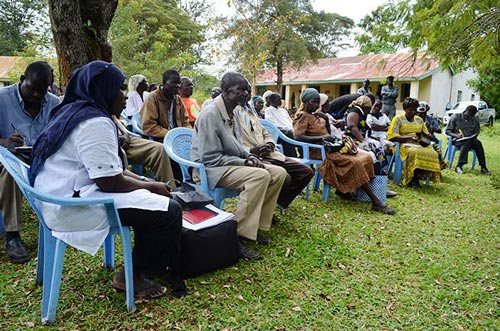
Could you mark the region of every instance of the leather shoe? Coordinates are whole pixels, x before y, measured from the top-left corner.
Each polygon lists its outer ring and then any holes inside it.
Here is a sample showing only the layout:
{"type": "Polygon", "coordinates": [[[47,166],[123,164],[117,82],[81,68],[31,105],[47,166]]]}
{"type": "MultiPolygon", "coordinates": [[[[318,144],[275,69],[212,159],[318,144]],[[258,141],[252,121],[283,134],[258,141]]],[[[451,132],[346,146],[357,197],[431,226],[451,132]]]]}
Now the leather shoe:
{"type": "Polygon", "coordinates": [[[240,257],[244,258],[248,260],[256,259],[260,259],[261,258],[260,254],[256,251],[248,247],[244,244],[243,240],[239,238],[237,242],[238,242],[238,248],[240,256],[240,257]]]}
{"type": "Polygon", "coordinates": [[[484,175],[491,175],[491,174],[486,167],[485,167],[481,168],[481,169],[480,173],[484,175]]]}
{"type": "Polygon", "coordinates": [[[461,166],[457,166],[455,169],[455,173],[456,172],[460,174],[464,174],[464,172],[461,166]]]}
{"type": "Polygon", "coordinates": [[[259,244],[263,245],[267,245],[271,242],[271,238],[269,236],[262,234],[257,234],[257,236],[256,240],[259,244]]]}
{"type": "Polygon", "coordinates": [[[394,191],[388,190],[386,192],[386,196],[387,198],[396,197],[394,196],[398,195],[398,193],[394,191]]]}
{"type": "Polygon", "coordinates": [[[17,238],[14,238],[10,240],[6,243],[6,248],[7,254],[9,258],[12,263],[24,263],[30,260],[30,257],[20,237],[17,238]]]}

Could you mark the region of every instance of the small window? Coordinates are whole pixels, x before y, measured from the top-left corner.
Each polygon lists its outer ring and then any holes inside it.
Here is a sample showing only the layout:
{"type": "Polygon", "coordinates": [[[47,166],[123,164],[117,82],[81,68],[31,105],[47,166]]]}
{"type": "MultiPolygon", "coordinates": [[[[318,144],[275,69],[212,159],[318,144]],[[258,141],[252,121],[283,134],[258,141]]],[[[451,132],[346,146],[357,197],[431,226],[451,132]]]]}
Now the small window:
{"type": "Polygon", "coordinates": [[[475,99],[475,94],[471,94],[471,101],[474,101],[475,99]]]}
{"type": "Polygon", "coordinates": [[[462,100],[462,92],[463,91],[459,90],[457,92],[457,102],[463,101],[462,100]]]}
{"type": "Polygon", "coordinates": [[[410,92],[411,84],[407,83],[402,83],[401,85],[400,102],[403,102],[405,98],[410,96],[410,92]]]}
{"type": "Polygon", "coordinates": [[[339,96],[346,95],[346,94],[350,94],[350,85],[339,85],[339,96]]]}

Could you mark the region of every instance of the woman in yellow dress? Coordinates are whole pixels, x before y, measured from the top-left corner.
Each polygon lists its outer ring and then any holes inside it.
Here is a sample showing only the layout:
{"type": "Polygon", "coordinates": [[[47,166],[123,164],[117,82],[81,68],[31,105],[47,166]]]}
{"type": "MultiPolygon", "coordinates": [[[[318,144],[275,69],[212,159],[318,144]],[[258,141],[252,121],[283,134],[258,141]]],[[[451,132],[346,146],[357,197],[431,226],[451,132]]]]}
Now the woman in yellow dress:
{"type": "Polygon", "coordinates": [[[400,156],[404,163],[403,184],[412,187],[420,187],[420,179],[428,175],[433,182],[440,182],[440,164],[437,152],[430,146],[423,147],[420,143],[420,137],[428,137],[429,133],[423,120],[418,116],[416,116],[416,110],[419,105],[419,101],[408,96],[403,102],[403,108],[405,113],[395,116],[391,122],[388,131],[388,137],[390,141],[400,143],[400,156]]]}

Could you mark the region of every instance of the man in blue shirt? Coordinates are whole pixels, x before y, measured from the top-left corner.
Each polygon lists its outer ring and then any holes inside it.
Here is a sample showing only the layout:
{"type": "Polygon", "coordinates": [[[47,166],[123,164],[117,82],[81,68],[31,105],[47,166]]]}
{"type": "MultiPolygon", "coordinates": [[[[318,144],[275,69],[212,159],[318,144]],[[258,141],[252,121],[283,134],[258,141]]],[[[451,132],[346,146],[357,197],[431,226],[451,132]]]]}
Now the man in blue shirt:
{"type": "MultiPolygon", "coordinates": [[[[19,83],[9,86],[0,89],[0,145],[10,149],[24,145],[32,146],[39,135],[48,122],[51,109],[61,102],[57,97],[48,92],[48,87],[54,82],[53,69],[46,61],[36,61],[28,66],[20,79],[19,83]]],[[[2,214],[5,233],[7,255],[13,263],[23,263],[28,261],[30,257],[21,239],[19,232],[23,229],[22,208],[22,195],[14,180],[2,165],[0,165],[0,210],[2,214]]]]}

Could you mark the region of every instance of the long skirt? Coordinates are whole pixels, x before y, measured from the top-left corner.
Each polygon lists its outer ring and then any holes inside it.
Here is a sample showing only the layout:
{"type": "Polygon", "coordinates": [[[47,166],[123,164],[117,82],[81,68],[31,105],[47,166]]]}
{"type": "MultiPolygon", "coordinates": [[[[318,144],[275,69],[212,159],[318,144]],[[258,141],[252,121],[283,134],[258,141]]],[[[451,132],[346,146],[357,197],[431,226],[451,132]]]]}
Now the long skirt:
{"type": "Polygon", "coordinates": [[[317,170],[322,176],[326,183],[334,187],[339,191],[343,193],[352,192],[364,184],[368,183],[375,175],[372,159],[368,152],[358,149],[357,154],[344,154],[337,152],[329,154],[317,170]]]}
{"type": "Polygon", "coordinates": [[[432,181],[438,183],[440,182],[440,174],[441,168],[438,153],[430,146],[425,147],[412,147],[406,150],[406,158],[404,161],[404,165],[403,184],[405,185],[409,183],[413,177],[416,169],[419,169],[422,176],[429,176],[432,181]]]}

